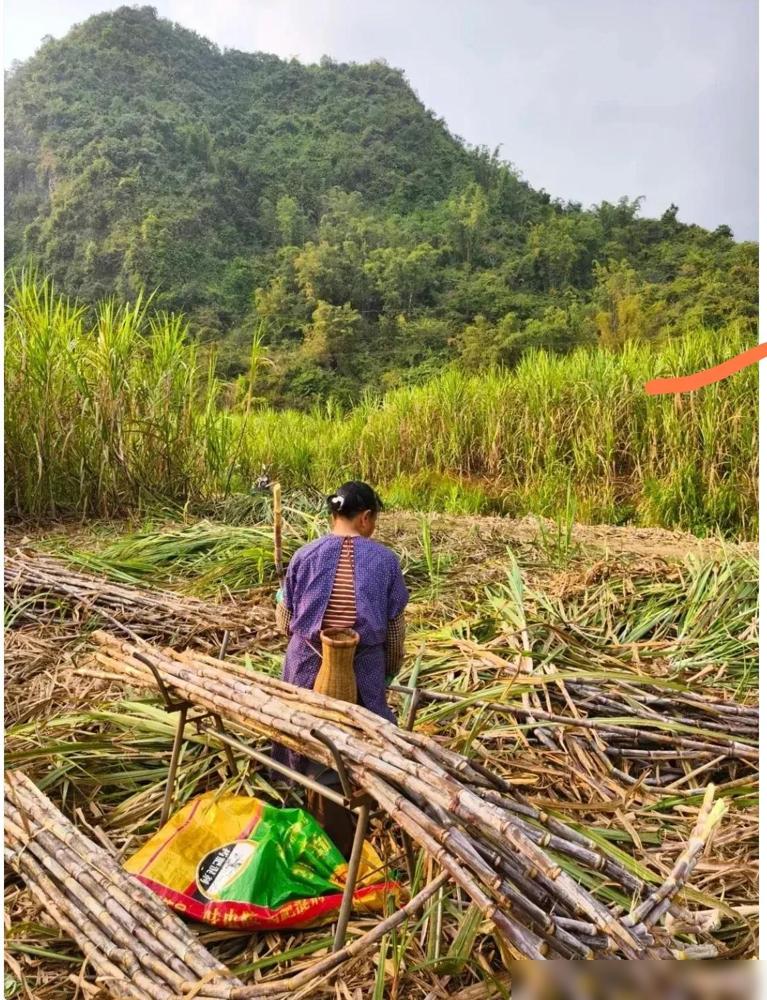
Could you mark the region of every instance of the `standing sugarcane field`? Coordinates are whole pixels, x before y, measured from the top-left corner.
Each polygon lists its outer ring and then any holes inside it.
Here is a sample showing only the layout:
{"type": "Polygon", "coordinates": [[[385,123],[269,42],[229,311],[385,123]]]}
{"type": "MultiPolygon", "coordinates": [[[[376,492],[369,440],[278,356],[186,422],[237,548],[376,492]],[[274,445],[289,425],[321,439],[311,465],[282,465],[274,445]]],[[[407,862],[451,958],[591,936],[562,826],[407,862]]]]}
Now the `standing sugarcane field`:
{"type": "MultiPolygon", "coordinates": [[[[347,60],[269,55],[224,24],[214,42],[144,6],[82,13],[73,3],[68,31],[20,54],[6,74],[4,388],[5,1000],[191,1000],[322,997],[350,1000],[591,999],[603,987],[703,997],[703,983],[667,971],[674,961],[758,958],[758,376],[754,364],[697,380],[701,387],[649,390],[646,384],[708,372],[757,345],[758,246],[747,224],[717,225],[693,201],[684,223],[675,204],[657,211],[639,198],[583,204],[554,198],[494,152],[456,137],[413,90],[412,50],[392,48],[408,75],[369,52],[347,60]],[[655,960],[635,972],[566,974],[559,960],[655,960]]],[[[535,44],[539,13],[515,1],[491,17],[535,44]]],[[[640,45],[632,4],[620,0],[626,44],[640,45]]],[[[749,996],[738,978],[717,980],[728,996],[749,996]]],[[[711,0],[712,17],[730,18],[732,8],[711,0]]],[[[750,34],[746,2],[733,29],[750,34]]],[[[720,978],[744,966],[711,961],[720,978]]],[[[269,18],[251,14],[268,39],[269,18]]],[[[314,25],[314,5],[296,4],[314,25]]]]}

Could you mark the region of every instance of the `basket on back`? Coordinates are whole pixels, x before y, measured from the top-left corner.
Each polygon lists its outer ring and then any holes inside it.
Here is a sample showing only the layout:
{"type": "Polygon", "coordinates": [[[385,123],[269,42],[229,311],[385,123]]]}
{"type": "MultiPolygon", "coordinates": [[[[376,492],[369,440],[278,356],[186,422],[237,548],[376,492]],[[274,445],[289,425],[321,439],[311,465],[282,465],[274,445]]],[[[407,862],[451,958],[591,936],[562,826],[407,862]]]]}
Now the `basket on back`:
{"type": "Polygon", "coordinates": [[[359,640],[359,634],[351,629],[330,629],[320,632],[322,646],[322,659],[320,668],[314,683],[314,690],[330,697],[353,703],[357,703],[357,688],[354,670],[354,656],[359,640]]]}
{"type": "MultiPolygon", "coordinates": [[[[352,629],[329,629],[321,632],[322,654],[321,666],[314,683],[314,690],[330,697],[353,703],[357,703],[357,688],[354,670],[354,657],[360,636],[352,629]]],[[[309,788],[306,797],[307,807],[346,858],[350,856],[356,823],[354,814],[309,788]]],[[[326,769],[324,774],[318,774],[315,779],[340,792],[341,788],[340,780],[334,771],[326,769]]]]}

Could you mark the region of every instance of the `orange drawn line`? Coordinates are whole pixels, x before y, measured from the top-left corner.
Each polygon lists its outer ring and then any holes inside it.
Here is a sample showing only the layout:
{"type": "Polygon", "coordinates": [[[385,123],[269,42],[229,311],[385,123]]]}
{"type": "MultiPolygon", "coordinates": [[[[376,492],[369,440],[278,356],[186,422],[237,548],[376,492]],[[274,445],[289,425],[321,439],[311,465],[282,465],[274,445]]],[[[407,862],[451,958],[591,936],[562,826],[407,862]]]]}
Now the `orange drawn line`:
{"type": "Polygon", "coordinates": [[[689,392],[723,379],[767,356],[767,342],[763,342],[735,356],[720,364],[686,376],[653,379],[645,383],[644,389],[648,394],[653,395],[689,392]]]}

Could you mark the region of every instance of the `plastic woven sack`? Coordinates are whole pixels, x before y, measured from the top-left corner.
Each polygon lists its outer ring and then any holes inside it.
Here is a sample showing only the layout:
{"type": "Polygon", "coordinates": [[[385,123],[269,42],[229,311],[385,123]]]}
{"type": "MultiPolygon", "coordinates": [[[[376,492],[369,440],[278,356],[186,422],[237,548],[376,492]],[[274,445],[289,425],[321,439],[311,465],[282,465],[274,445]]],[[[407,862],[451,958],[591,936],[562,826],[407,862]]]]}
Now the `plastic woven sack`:
{"type": "MultiPolygon", "coordinates": [[[[334,920],[339,909],[348,870],[346,861],[313,817],[301,809],[279,809],[247,796],[218,796],[212,792],[190,801],[134,855],[123,865],[175,910],[203,923],[249,929],[307,928],[334,920]]],[[[383,913],[386,898],[393,896],[397,904],[401,886],[386,879],[386,870],[373,848],[365,842],[353,902],[355,913],[383,913]]]]}

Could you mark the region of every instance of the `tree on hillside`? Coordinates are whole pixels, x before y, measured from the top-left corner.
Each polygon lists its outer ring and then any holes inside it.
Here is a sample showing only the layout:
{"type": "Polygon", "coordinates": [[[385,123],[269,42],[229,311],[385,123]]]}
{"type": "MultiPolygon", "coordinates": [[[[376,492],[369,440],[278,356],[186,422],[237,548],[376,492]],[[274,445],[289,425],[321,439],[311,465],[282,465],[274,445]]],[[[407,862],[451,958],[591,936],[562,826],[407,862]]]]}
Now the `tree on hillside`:
{"type": "Polygon", "coordinates": [[[617,345],[629,337],[674,336],[696,323],[715,329],[735,320],[755,330],[758,302],[758,246],[736,243],[726,225],[710,231],[680,222],[675,204],[658,219],[642,218],[640,197],[585,208],[535,189],[493,149],[468,147],[419,101],[402,72],[376,61],[363,66],[326,59],[313,66],[267,54],[225,51],[146,7],[126,7],[87,19],[59,40],[48,39],[30,60],[13,68],[6,79],[6,265],[15,269],[32,263],[65,293],[88,303],[113,294],[130,299],[153,290],[158,306],[187,312],[194,336],[221,341],[219,372],[226,376],[249,369],[250,331],[261,320],[276,364],[264,391],[275,404],[308,405],[340,384],[349,400],[388,384],[406,384],[451,362],[473,367],[494,363],[513,365],[530,345],[561,352],[589,339],[617,345]],[[373,347],[369,353],[345,355],[338,345],[353,334],[373,347]]]}
{"type": "Polygon", "coordinates": [[[605,265],[596,264],[596,285],[594,294],[595,314],[594,318],[600,341],[606,347],[619,347],[629,340],[640,340],[648,334],[648,318],[643,308],[642,291],[636,271],[625,260],[618,263],[613,261],[605,265]]]}
{"type": "Polygon", "coordinates": [[[311,325],[306,331],[302,348],[303,356],[324,368],[337,371],[343,374],[353,369],[355,353],[365,350],[365,344],[360,338],[361,319],[359,313],[349,305],[335,306],[320,299],[313,313],[311,325]]]}

